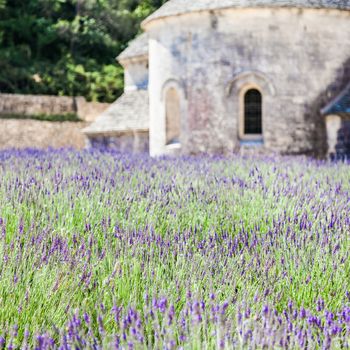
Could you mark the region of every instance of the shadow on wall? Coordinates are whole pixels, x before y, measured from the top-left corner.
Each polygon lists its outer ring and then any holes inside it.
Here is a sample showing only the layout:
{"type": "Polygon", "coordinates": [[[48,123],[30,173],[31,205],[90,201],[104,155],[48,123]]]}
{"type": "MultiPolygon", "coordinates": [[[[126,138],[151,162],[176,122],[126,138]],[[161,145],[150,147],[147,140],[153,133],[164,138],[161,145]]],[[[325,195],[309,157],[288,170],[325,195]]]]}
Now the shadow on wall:
{"type": "Polygon", "coordinates": [[[135,132],[131,133],[125,132],[120,132],[113,135],[102,135],[95,137],[89,138],[88,145],[89,147],[99,149],[112,149],[120,152],[131,153],[149,153],[149,132],[135,132]]]}
{"type": "MultiPolygon", "coordinates": [[[[316,123],[315,128],[310,130],[315,130],[310,134],[310,138],[314,141],[315,149],[319,150],[312,156],[323,157],[327,154],[327,133],[325,120],[325,116],[321,114],[321,109],[325,107],[328,103],[338,96],[346,87],[350,80],[350,59],[349,57],[337,71],[336,78],[324,91],[324,92],[317,97],[306,109],[305,118],[306,123],[316,123]]],[[[345,134],[339,136],[343,139],[350,136],[346,133],[343,132],[345,134]]],[[[342,132],[343,127],[338,132],[342,132]]],[[[345,141],[350,143],[350,140],[345,141]]],[[[347,129],[348,125],[344,128],[347,129]]]]}
{"type": "Polygon", "coordinates": [[[337,137],[337,143],[335,149],[335,153],[331,153],[330,156],[331,160],[339,160],[343,161],[350,160],[350,121],[348,120],[342,120],[340,129],[338,130],[337,137]]]}

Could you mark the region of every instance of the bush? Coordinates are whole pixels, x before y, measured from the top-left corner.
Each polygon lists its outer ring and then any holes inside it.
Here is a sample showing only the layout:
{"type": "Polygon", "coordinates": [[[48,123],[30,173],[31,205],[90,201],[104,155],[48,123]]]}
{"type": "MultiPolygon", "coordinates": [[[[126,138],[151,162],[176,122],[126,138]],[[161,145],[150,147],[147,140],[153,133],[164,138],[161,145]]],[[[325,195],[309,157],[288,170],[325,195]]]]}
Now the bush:
{"type": "Polygon", "coordinates": [[[23,114],[0,114],[0,119],[12,119],[37,120],[41,121],[58,122],[63,122],[67,121],[74,122],[78,122],[82,121],[77,114],[73,113],[65,113],[63,114],[52,114],[54,115],[44,114],[27,115],[23,114]]]}

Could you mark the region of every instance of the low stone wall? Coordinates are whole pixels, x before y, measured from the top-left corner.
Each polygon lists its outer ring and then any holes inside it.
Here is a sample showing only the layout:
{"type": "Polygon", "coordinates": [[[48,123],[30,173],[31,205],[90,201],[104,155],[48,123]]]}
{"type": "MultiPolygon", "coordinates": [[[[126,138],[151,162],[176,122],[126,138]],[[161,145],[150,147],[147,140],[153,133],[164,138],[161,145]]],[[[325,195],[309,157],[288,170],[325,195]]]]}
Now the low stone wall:
{"type": "Polygon", "coordinates": [[[106,148],[113,149],[117,150],[121,152],[136,153],[149,153],[149,132],[136,132],[134,133],[120,133],[109,135],[90,136],[88,142],[88,146],[94,148],[106,148]]]}
{"type": "Polygon", "coordinates": [[[83,120],[88,122],[92,122],[96,120],[96,118],[104,112],[110,105],[109,103],[89,102],[88,102],[82,97],[78,97],[80,98],[76,98],[77,110],[77,114],[79,118],[83,120]]]}
{"type": "Polygon", "coordinates": [[[0,94],[0,114],[22,114],[26,115],[45,114],[51,115],[55,114],[76,113],[81,120],[92,122],[111,104],[94,102],[87,102],[84,97],[51,96],[37,95],[2,94],[0,94]]]}
{"type": "Polygon", "coordinates": [[[5,120],[0,120],[0,149],[13,148],[46,148],[51,147],[55,148],[68,147],[73,147],[79,149],[83,149],[86,145],[87,139],[81,130],[89,124],[85,122],[64,122],[60,123],[56,122],[47,122],[31,120],[17,120],[13,119],[5,120]]]}

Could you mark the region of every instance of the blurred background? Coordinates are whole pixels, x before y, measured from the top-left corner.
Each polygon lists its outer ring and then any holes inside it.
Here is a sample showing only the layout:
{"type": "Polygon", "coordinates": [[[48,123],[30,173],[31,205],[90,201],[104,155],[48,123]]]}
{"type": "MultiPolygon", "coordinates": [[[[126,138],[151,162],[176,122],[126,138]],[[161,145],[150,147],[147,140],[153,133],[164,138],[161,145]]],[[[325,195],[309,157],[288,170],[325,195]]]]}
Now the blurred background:
{"type": "Polygon", "coordinates": [[[166,0],[0,0],[0,93],[72,96],[83,96],[89,101],[112,102],[123,92],[123,68],[116,63],[115,58],[126,46],[129,40],[136,36],[140,30],[140,22],[152,12],[163,4],[166,0]]]}

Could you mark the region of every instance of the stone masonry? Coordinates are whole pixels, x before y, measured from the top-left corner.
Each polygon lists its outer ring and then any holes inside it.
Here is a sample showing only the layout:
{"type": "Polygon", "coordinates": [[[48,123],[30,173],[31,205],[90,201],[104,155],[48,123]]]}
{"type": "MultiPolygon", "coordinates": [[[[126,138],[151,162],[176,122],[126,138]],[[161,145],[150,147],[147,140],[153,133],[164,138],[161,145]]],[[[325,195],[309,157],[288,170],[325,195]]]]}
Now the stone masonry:
{"type": "Polygon", "coordinates": [[[2,94],[0,94],[0,114],[30,115],[45,114],[52,115],[57,114],[76,113],[80,119],[86,121],[94,121],[98,115],[99,115],[111,104],[105,103],[91,102],[87,102],[84,97],[53,96],[39,95],[2,94]]]}
{"type": "Polygon", "coordinates": [[[0,119],[0,128],[1,132],[0,137],[0,149],[17,148],[36,148],[45,149],[50,147],[55,148],[70,147],[78,149],[83,149],[87,143],[87,139],[81,130],[88,125],[86,122],[61,122],[63,123],[30,120],[0,119]]]}
{"type": "MultiPolygon", "coordinates": [[[[125,94],[115,102],[113,109],[103,115],[87,129],[89,140],[99,136],[103,127],[105,136],[119,138],[125,134],[130,136],[142,127],[142,132],[149,132],[149,151],[152,156],[172,154],[230,153],[235,152],[297,154],[324,157],[332,150],[350,154],[348,124],[344,115],[350,115],[350,98],[335,114],[343,119],[326,127],[326,117],[332,109],[331,102],[336,101],[350,81],[350,1],[338,0],[170,0],[142,23],[145,33],[132,42],[118,58],[125,69],[125,94]],[[258,134],[245,132],[247,120],[247,92],[254,90],[260,101],[254,117],[259,119],[258,134]],[[148,114],[138,103],[147,90],[149,97],[148,101],[143,97],[144,104],[149,103],[148,114]],[[336,145],[332,138],[337,137],[336,145]]],[[[107,144],[118,145],[118,141],[112,142],[107,144]]]]}
{"type": "Polygon", "coordinates": [[[245,9],[230,8],[222,10],[190,13],[152,21],[144,25],[150,36],[150,146],[152,156],[167,153],[165,142],[164,108],[161,97],[170,85],[175,85],[182,95],[182,149],[184,153],[224,153],[238,150],[243,146],[239,137],[240,109],[240,93],[246,86],[255,86],[263,92],[263,147],[271,151],[287,154],[305,154],[323,156],[327,150],[327,138],[324,118],[321,114],[320,109],[343,88],[341,81],[350,80],[348,61],[350,53],[350,11],[343,11],[327,9],[277,8],[249,8],[245,9]]]}
{"type": "Polygon", "coordinates": [[[67,97],[28,95],[4,94],[0,94],[0,149],[11,148],[25,148],[29,147],[40,148],[45,148],[52,147],[56,148],[65,147],[72,147],[80,149],[84,148],[88,143],[87,137],[82,133],[82,129],[86,127],[98,117],[109,105],[105,103],[88,102],[82,97],[67,97]],[[1,114],[15,115],[58,114],[64,114],[67,113],[76,113],[83,122],[50,122],[33,120],[15,119],[1,119],[1,114]]]}

